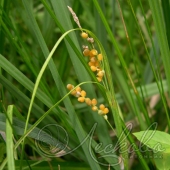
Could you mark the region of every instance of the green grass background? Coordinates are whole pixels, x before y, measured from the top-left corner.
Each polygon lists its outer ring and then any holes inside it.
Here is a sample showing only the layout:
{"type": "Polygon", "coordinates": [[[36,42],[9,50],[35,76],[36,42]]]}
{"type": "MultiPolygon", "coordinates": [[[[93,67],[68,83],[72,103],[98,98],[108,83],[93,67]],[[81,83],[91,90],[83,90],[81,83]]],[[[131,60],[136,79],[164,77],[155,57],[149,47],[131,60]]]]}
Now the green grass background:
{"type": "MultiPolygon", "coordinates": [[[[99,160],[99,154],[95,152],[95,148],[98,143],[102,143],[103,148],[111,144],[115,146],[121,134],[126,135],[123,130],[128,122],[133,122],[132,132],[136,132],[147,129],[154,122],[158,122],[157,130],[169,132],[170,123],[169,116],[169,109],[170,101],[168,93],[170,88],[170,59],[169,55],[170,37],[169,30],[170,26],[169,15],[170,8],[169,1],[147,0],[123,0],[119,1],[113,0],[48,0],[17,0],[13,1],[9,0],[0,0],[0,19],[0,129],[1,133],[0,146],[2,151],[0,154],[1,169],[7,168],[10,169],[34,169],[38,168],[45,169],[59,169],[58,165],[60,165],[61,170],[66,169],[109,169],[108,164],[114,165],[113,155],[122,156],[118,151],[107,157],[99,160]],[[91,71],[87,65],[87,61],[82,54],[82,45],[87,44],[80,36],[80,30],[72,31],[68,33],[71,29],[78,28],[67,8],[68,4],[74,10],[80,21],[82,28],[86,29],[92,32],[96,38],[95,48],[106,53],[105,59],[106,59],[105,67],[111,81],[108,85],[109,89],[102,88],[98,85],[94,83],[86,83],[81,86],[87,93],[88,97],[97,99],[99,103],[103,103],[110,107],[110,102],[113,98],[119,106],[120,110],[111,106],[108,118],[110,123],[117,132],[117,134],[115,134],[104,119],[84,104],[78,103],[77,99],[67,93],[66,85],[69,83],[76,85],[83,82],[96,81],[95,75],[91,71]],[[57,139],[64,143],[65,134],[56,130],[53,125],[58,125],[64,128],[68,134],[69,138],[68,149],[67,147],[66,152],[77,147],[87,136],[95,123],[98,123],[91,141],[90,137],[78,148],[73,152],[62,157],[53,156],[53,157],[46,156],[39,151],[35,144],[35,139],[43,145],[44,140],[47,144],[48,148],[53,145],[49,139],[49,132],[53,139],[57,139]],[[48,132],[44,134],[44,139],[37,138],[38,132],[48,124],[48,132]],[[112,91],[110,98],[105,94],[108,89],[112,91]],[[53,57],[47,63],[47,68],[42,66],[50,57],[53,57]],[[39,78],[41,68],[45,72],[39,78]],[[66,33],[62,40],[59,38],[66,33]],[[89,150],[89,142],[93,142],[91,144],[89,150]],[[55,49],[52,49],[56,43],[55,49]],[[96,158],[99,162],[94,161],[96,158]]],[[[124,160],[125,169],[152,169],[156,168],[155,164],[153,159],[140,159],[132,157],[134,158],[124,160]]],[[[130,143],[137,142],[136,138],[131,134],[126,140],[130,143]]],[[[119,165],[115,166],[111,166],[110,169],[121,169],[119,165]]],[[[140,151],[133,154],[141,155],[140,151]]],[[[152,153],[146,152],[145,156],[152,153]]]]}

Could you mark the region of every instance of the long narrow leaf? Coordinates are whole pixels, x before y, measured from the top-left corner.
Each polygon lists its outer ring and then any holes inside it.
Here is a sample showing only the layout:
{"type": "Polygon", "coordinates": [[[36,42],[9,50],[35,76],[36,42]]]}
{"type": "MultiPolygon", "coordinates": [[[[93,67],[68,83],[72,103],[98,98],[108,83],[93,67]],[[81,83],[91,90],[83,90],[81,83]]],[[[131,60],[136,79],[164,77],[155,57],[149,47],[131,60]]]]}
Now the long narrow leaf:
{"type": "Polygon", "coordinates": [[[11,125],[12,127],[12,123],[13,109],[13,105],[9,105],[11,106],[8,106],[7,113],[8,118],[6,120],[6,136],[7,152],[8,168],[10,170],[15,170],[14,154],[13,145],[14,147],[13,142],[13,131],[11,125]]]}

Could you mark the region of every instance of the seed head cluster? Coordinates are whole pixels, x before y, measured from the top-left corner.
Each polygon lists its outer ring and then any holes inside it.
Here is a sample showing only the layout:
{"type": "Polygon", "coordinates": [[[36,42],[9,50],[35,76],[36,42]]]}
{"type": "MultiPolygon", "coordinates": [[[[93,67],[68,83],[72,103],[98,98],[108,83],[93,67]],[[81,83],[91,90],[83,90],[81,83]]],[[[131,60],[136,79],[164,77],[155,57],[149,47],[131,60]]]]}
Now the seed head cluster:
{"type": "MultiPolygon", "coordinates": [[[[87,46],[83,46],[83,54],[86,58],[87,56],[89,61],[88,64],[91,70],[95,73],[96,73],[96,77],[99,82],[101,82],[105,73],[101,66],[101,61],[102,63],[103,58],[102,54],[98,53],[98,51],[93,47],[95,46],[91,46],[94,48],[91,49],[87,46]]],[[[94,39],[93,38],[89,38],[88,34],[84,32],[82,32],[81,35],[82,38],[87,40],[89,42],[93,44],[94,43],[94,39]]]]}
{"type": "MultiPolygon", "coordinates": [[[[103,57],[101,53],[97,53],[99,52],[94,48],[94,39],[91,37],[89,37],[88,33],[84,32],[81,26],[78,18],[72,8],[68,6],[68,8],[72,15],[74,20],[77,24],[78,26],[81,30],[82,31],[81,36],[83,39],[87,40],[88,44],[91,44],[88,46],[83,45],[83,55],[88,58],[88,64],[90,68],[96,75],[98,82],[102,82],[105,72],[102,66],[103,57]]],[[[101,105],[97,106],[97,101],[95,98],[93,99],[86,97],[86,91],[83,90],[79,87],[78,87],[74,89],[74,87],[72,84],[68,84],[67,87],[68,90],[74,90],[70,93],[74,96],[77,97],[79,102],[84,103],[85,103],[89,106],[90,106],[93,111],[97,111],[99,115],[103,115],[105,120],[107,120],[107,115],[106,115],[109,111],[109,109],[103,104],[99,104],[101,105]]]]}
{"type": "MultiPolygon", "coordinates": [[[[89,99],[91,98],[86,97],[86,92],[79,87],[78,87],[74,90],[73,90],[71,94],[76,97],[77,97],[79,102],[84,103],[85,103],[89,106],[90,106],[93,111],[98,111],[98,114],[101,115],[106,115],[109,111],[110,110],[106,107],[105,106],[104,104],[100,104],[98,108],[97,103],[98,103],[97,101],[94,97],[94,99],[89,99]]],[[[71,90],[75,87],[71,84],[68,84],[67,87],[68,90],[71,90]]]]}

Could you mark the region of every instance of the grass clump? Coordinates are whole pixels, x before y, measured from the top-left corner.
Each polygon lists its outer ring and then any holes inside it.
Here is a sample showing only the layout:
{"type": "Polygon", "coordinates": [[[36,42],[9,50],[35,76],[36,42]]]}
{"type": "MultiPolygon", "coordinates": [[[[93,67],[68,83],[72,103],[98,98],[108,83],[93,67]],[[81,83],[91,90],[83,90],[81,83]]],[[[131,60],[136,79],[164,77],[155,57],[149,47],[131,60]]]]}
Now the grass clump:
{"type": "Polygon", "coordinates": [[[0,121],[0,147],[2,151],[0,155],[0,169],[32,169],[36,168],[51,169],[119,169],[169,169],[169,129],[170,125],[169,114],[169,65],[169,36],[168,32],[169,24],[168,18],[169,2],[157,1],[104,1],[100,0],[86,1],[79,1],[27,0],[15,0],[15,2],[6,0],[1,2],[0,15],[0,121]],[[165,150],[156,150],[159,143],[165,150]]]}

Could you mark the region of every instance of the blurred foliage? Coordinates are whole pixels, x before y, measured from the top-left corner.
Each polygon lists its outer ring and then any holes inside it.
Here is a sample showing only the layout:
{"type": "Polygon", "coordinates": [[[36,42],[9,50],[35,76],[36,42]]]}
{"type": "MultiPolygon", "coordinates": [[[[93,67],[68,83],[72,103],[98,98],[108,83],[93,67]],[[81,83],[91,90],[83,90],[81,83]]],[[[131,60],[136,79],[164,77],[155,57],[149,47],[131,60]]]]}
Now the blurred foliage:
{"type": "MultiPolygon", "coordinates": [[[[16,132],[14,138],[18,140],[22,135],[28,114],[28,110],[33,90],[37,76],[54,45],[64,33],[69,30],[77,27],[67,8],[67,4],[72,7],[79,19],[82,27],[93,32],[100,41],[106,51],[111,71],[116,98],[119,104],[123,117],[122,127],[129,122],[133,123],[133,131],[145,130],[150,125],[147,121],[159,123],[157,129],[163,131],[169,131],[169,100],[168,91],[169,87],[167,74],[170,69],[165,66],[169,61],[166,56],[162,55],[161,47],[160,32],[156,34],[157,28],[153,19],[152,12],[149,1],[123,0],[117,1],[113,0],[100,0],[96,1],[99,5],[102,11],[112,33],[112,37],[108,34],[107,26],[103,21],[98,9],[95,4],[95,0],[61,0],[22,0],[1,0],[0,21],[0,52],[1,56],[0,65],[0,111],[2,115],[6,115],[6,108],[11,104],[15,105],[16,109],[14,116],[19,123],[17,128],[17,122],[13,128],[16,132]],[[140,100],[135,96],[134,89],[130,86],[131,82],[120,59],[120,55],[117,50],[117,47],[113,44],[113,37],[114,37],[135,87],[139,92],[140,100]],[[150,65],[149,59],[151,62],[156,73],[156,77],[150,65]],[[143,115],[145,110],[148,115],[143,115]],[[118,1],[120,5],[119,9],[118,1]]],[[[43,75],[38,89],[29,121],[29,128],[33,124],[67,93],[65,88],[68,83],[76,85],[84,81],[94,81],[93,73],[88,70],[83,62],[88,62],[82,55],[82,47],[86,42],[80,38],[80,31],[76,31],[66,36],[56,49],[43,75]]],[[[116,135],[110,129],[103,118],[93,112],[84,103],[78,103],[77,99],[70,95],[57,106],[51,112],[36,128],[41,128],[46,125],[57,124],[63,127],[69,133],[69,148],[76,148],[88,134],[94,124],[98,123],[93,139],[92,145],[94,157],[99,157],[99,154],[95,154],[95,146],[101,142],[105,146],[111,143],[116,144],[117,140],[116,135]]],[[[76,169],[76,162],[81,165],[78,169],[98,168],[105,169],[109,168],[96,163],[93,159],[88,157],[88,151],[84,151],[88,148],[88,141],[83,147],[78,149],[73,153],[60,157],[49,158],[62,165],[60,169],[69,168],[76,169]],[[72,162],[71,165],[65,166],[62,162],[72,162]]],[[[42,155],[34,145],[34,140],[37,140],[33,134],[39,134],[33,130],[30,137],[26,141],[25,153],[23,166],[29,165],[29,161],[24,160],[44,160],[44,155],[42,155]]],[[[86,90],[89,96],[98,99],[99,103],[104,103],[108,104],[103,92],[96,84],[86,84],[81,87],[86,90]]],[[[143,164],[138,158],[129,159],[129,169],[142,169],[146,165],[151,169],[156,168],[152,159],[145,159],[143,164]]],[[[162,32],[164,32],[168,43],[168,30],[169,26],[168,17],[169,2],[162,2],[162,16],[165,27],[162,24],[162,32]]],[[[1,115],[0,124],[0,130],[5,132],[5,117],[1,115]]],[[[116,129],[113,115],[109,113],[108,118],[113,127],[116,129]]],[[[49,131],[53,137],[58,139],[55,129],[49,127],[49,131]]],[[[111,160],[108,158],[102,160],[105,164],[109,165],[111,160]]],[[[20,159],[22,151],[16,151],[20,159]]],[[[120,169],[120,166],[114,166],[110,169],[120,169]]],[[[43,169],[53,168],[49,162],[49,166],[43,169]]],[[[5,152],[3,151],[1,155],[1,161],[5,152]]],[[[63,138],[62,134],[59,138],[62,142],[63,138]]],[[[5,139],[0,139],[1,143],[5,141],[5,139]]],[[[38,163],[41,169],[44,166],[38,163]]],[[[167,52],[170,47],[166,47],[167,52]]],[[[115,153],[120,156],[118,152],[115,153]]]]}

